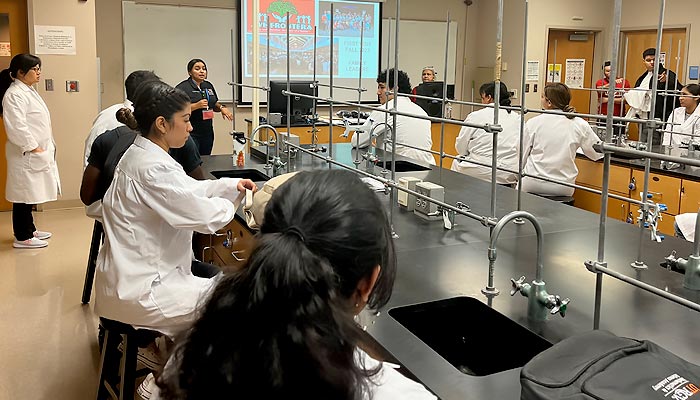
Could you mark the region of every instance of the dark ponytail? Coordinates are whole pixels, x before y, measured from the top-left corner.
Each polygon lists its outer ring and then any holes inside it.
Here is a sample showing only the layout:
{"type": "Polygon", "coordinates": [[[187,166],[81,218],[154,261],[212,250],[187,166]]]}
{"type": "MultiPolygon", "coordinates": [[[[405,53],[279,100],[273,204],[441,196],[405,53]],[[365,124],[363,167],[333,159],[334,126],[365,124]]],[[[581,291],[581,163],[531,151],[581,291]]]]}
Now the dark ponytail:
{"type": "MultiPolygon", "coordinates": [[[[131,128],[139,131],[143,136],[147,136],[150,132],[152,126],[156,119],[161,116],[171,122],[174,114],[191,104],[188,96],[181,90],[173,87],[161,81],[151,80],[144,82],[137,88],[133,102],[134,110],[130,117],[127,113],[123,113],[122,117],[125,121],[120,121],[131,128]]],[[[122,110],[118,110],[117,117],[119,119],[119,115],[122,110]]]]}
{"type": "Polygon", "coordinates": [[[176,347],[168,366],[158,381],[163,399],[223,398],[249,398],[362,399],[369,393],[369,379],[378,370],[368,370],[358,364],[355,352],[363,331],[353,320],[355,309],[352,299],[361,280],[370,277],[376,266],[381,265],[381,271],[367,304],[374,309],[385,305],[389,299],[396,271],[395,258],[390,228],[380,200],[353,172],[338,170],[300,172],[276,190],[266,208],[256,247],[250,256],[246,268],[235,274],[225,276],[214,290],[197,320],[176,347]]]}
{"type": "Polygon", "coordinates": [[[18,72],[21,71],[25,74],[32,68],[36,66],[41,66],[41,60],[36,56],[29,54],[21,53],[23,54],[18,54],[13,57],[8,68],[0,71],[0,114],[1,116],[3,111],[2,106],[2,100],[6,92],[12,83],[17,77],[18,72]]]}
{"type": "MultiPolygon", "coordinates": [[[[571,93],[569,87],[562,83],[547,83],[544,89],[544,95],[546,99],[550,101],[553,107],[568,113],[576,113],[576,109],[569,104],[571,100],[571,93]]],[[[567,115],[567,119],[573,119],[574,115],[567,115]]]]}
{"type": "MultiPolygon", "coordinates": [[[[511,96],[509,91],[505,83],[501,82],[499,86],[500,86],[499,95],[499,106],[511,106],[511,96]]],[[[483,84],[479,89],[479,93],[483,95],[487,95],[495,99],[495,87],[496,85],[494,81],[483,84]]],[[[506,112],[510,113],[511,109],[506,112]]]]}
{"type": "Polygon", "coordinates": [[[132,112],[129,108],[120,108],[116,113],[116,120],[133,130],[138,130],[138,124],[132,112]]]}

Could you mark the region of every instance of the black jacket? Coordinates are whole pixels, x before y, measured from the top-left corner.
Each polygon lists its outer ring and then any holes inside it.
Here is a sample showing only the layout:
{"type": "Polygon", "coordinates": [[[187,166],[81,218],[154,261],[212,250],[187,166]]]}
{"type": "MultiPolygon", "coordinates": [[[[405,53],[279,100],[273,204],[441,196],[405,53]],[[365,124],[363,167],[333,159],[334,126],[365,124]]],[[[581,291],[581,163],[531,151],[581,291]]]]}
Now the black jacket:
{"type": "MultiPolygon", "coordinates": [[[[649,89],[652,89],[653,82],[656,81],[658,93],[655,99],[655,104],[656,104],[654,117],[659,119],[665,122],[674,109],[680,106],[678,97],[670,97],[664,96],[662,91],[667,90],[675,90],[680,91],[683,86],[680,82],[678,82],[676,74],[672,71],[667,69],[661,65],[659,65],[659,74],[666,72],[667,78],[665,83],[659,82],[658,79],[651,79],[649,85],[649,89]],[[666,98],[666,106],[664,109],[664,101],[666,98]]],[[[639,87],[647,74],[645,71],[637,80],[634,87],[639,87]]]]}

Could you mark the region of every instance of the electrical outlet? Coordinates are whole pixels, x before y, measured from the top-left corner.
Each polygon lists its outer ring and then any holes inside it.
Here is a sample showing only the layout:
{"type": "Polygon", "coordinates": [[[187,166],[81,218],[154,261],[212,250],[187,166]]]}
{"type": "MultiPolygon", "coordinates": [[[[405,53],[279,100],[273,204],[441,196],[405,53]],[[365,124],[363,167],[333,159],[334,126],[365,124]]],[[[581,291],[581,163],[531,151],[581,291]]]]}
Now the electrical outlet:
{"type": "Polygon", "coordinates": [[[511,98],[516,99],[518,98],[518,90],[516,89],[512,89],[509,91],[511,95],[511,98]]]}
{"type": "Polygon", "coordinates": [[[538,90],[538,84],[534,84],[533,87],[533,91],[535,94],[538,90]]]}
{"type": "Polygon", "coordinates": [[[529,93],[530,91],[530,84],[526,84],[525,87],[525,93],[529,93]]]}
{"type": "Polygon", "coordinates": [[[48,91],[53,91],[54,89],[53,83],[53,79],[45,79],[45,90],[48,91]]]}

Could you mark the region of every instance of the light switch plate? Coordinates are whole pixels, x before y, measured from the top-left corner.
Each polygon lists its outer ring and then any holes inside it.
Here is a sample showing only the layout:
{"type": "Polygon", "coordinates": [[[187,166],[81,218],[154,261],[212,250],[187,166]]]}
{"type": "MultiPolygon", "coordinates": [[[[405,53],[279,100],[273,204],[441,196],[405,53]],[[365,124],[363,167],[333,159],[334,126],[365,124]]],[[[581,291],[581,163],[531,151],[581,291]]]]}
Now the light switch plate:
{"type": "Polygon", "coordinates": [[[53,79],[45,79],[45,90],[48,91],[53,91],[54,89],[53,83],[53,79]]]}

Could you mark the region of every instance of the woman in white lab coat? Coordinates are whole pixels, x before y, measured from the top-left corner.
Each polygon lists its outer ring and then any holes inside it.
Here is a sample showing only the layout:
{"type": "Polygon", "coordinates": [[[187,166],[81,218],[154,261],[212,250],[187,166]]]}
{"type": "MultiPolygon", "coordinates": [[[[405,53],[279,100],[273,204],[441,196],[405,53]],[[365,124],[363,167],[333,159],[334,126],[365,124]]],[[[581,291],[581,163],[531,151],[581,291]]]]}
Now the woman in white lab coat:
{"type": "MultiPolygon", "coordinates": [[[[526,124],[529,136],[524,148],[524,165],[523,172],[533,177],[526,176],[522,178],[522,189],[527,192],[547,196],[571,196],[574,192],[574,188],[535,178],[542,177],[574,184],[579,171],[574,163],[578,148],[591,160],[598,160],[604,155],[595,151],[592,146],[600,140],[586,121],[578,117],[553,114],[542,114],[529,120],[526,124]]],[[[542,107],[547,110],[556,110],[575,114],[575,109],[569,105],[571,98],[570,89],[562,83],[548,83],[543,90],[541,97],[542,107]]]]}
{"type": "Polygon", "coordinates": [[[189,122],[190,102],[186,94],[159,81],[143,83],[135,96],[133,117],[141,134],[126,151],[117,165],[112,182],[103,199],[103,220],[105,240],[98,257],[95,285],[96,301],[95,309],[99,316],[130,324],[138,328],[146,328],[159,331],[171,336],[192,321],[196,307],[216,280],[197,277],[191,272],[193,232],[212,233],[228,224],[234,217],[235,210],[233,202],[244,189],[256,189],[251,180],[226,179],[198,181],[188,176],[183,169],[168,153],[168,149],[183,147],[192,128],[189,122]]]}
{"type": "MultiPolygon", "coordinates": [[[[491,182],[491,167],[474,164],[468,161],[474,161],[491,165],[492,159],[493,133],[487,133],[484,129],[463,126],[457,138],[455,145],[460,158],[452,163],[452,170],[487,181],[491,182]]],[[[518,171],[518,161],[521,118],[520,114],[499,108],[499,124],[503,129],[498,135],[497,162],[498,167],[518,171]]],[[[469,114],[465,121],[476,124],[494,124],[494,108],[486,107],[469,114]]],[[[482,104],[493,104],[495,96],[495,82],[489,82],[482,85],[479,90],[482,104]]],[[[518,182],[517,173],[498,170],[496,176],[497,184],[514,184],[518,182]]],[[[501,82],[499,104],[506,107],[511,105],[510,94],[505,84],[501,82]]],[[[526,132],[523,137],[527,137],[526,132]]]]}
{"type": "Polygon", "coordinates": [[[662,144],[667,145],[671,144],[676,147],[683,142],[687,142],[691,140],[691,135],[696,135],[700,140],[700,107],[697,106],[700,104],[700,85],[696,84],[690,84],[682,88],[679,100],[681,107],[675,108],[669,117],[666,125],[662,144]],[[673,134],[668,131],[673,131],[673,134]]]}
{"type": "Polygon", "coordinates": [[[34,224],[32,213],[33,205],[56,200],[60,192],[60,181],[55,158],[56,148],[52,132],[49,110],[41,97],[32,85],[39,83],[41,72],[41,59],[30,54],[18,54],[12,58],[9,68],[0,72],[0,95],[2,99],[1,111],[7,136],[6,150],[7,168],[6,199],[13,204],[12,220],[15,239],[13,248],[37,248],[46,247],[51,233],[37,230],[34,224]]]}
{"type": "Polygon", "coordinates": [[[358,348],[362,340],[362,327],[352,319],[366,307],[376,310],[386,305],[390,297],[396,273],[395,254],[388,219],[378,198],[354,173],[343,170],[302,171],[280,186],[273,194],[266,208],[256,247],[250,257],[246,268],[221,280],[190,330],[179,340],[158,382],[160,390],[156,397],[167,400],[200,398],[319,399],[436,399],[423,386],[405,377],[392,367],[375,360],[358,348]]]}

